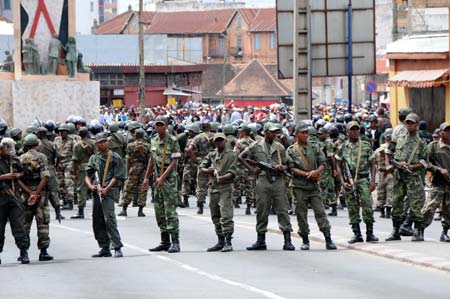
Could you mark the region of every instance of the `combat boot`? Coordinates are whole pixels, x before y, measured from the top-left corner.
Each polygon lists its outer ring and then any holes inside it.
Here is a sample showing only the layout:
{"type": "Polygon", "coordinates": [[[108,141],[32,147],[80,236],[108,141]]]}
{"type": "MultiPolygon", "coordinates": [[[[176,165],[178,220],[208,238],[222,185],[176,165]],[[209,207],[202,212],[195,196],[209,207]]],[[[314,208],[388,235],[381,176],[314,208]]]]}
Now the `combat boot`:
{"type": "Polygon", "coordinates": [[[143,208],[145,207],[140,206],[138,212],[137,216],[140,217],[145,217],[146,216],[143,212],[143,208]]]}
{"type": "Polygon", "coordinates": [[[440,239],[441,242],[450,242],[450,237],[448,235],[448,228],[443,228],[443,229],[440,239]]]}
{"type": "Polygon", "coordinates": [[[62,206],[61,210],[73,210],[73,203],[71,202],[67,202],[62,206]]]}
{"type": "Polygon", "coordinates": [[[399,231],[400,229],[401,221],[397,219],[394,219],[392,220],[393,224],[393,230],[391,234],[388,238],[385,239],[385,241],[394,241],[401,240],[401,236],[399,231]]]}
{"type": "Polygon", "coordinates": [[[223,249],[225,245],[225,237],[222,235],[218,235],[218,243],[213,246],[209,248],[207,248],[207,252],[214,252],[219,251],[223,249]]]}
{"type": "Polygon", "coordinates": [[[169,234],[171,235],[172,243],[169,249],[168,248],[168,253],[176,253],[180,252],[180,248],[179,239],[178,233],[171,232],[173,233],[169,234]]]}
{"type": "Polygon", "coordinates": [[[126,218],[127,214],[127,206],[128,206],[127,204],[123,204],[122,209],[122,211],[117,215],[120,216],[125,216],[126,218]]]}
{"type": "Polygon", "coordinates": [[[361,234],[360,226],[359,223],[355,223],[357,224],[352,224],[352,230],[354,234],[354,235],[348,242],[349,244],[353,244],[359,242],[364,242],[364,240],[361,234]]]}
{"type": "Polygon", "coordinates": [[[184,196],[183,197],[184,206],[187,208],[189,208],[189,196],[186,195],[184,196]]]}
{"type": "Polygon", "coordinates": [[[261,250],[267,250],[267,248],[265,240],[265,233],[258,233],[257,237],[257,241],[251,246],[247,247],[246,249],[250,251],[261,250]]]}
{"type": "Polygon", "coordinates": [[[331,211],[326,215],[331,216],[337,216],[337,204],[332,204],[331,207],[331,211]]]}
{"type": "Polygon", "coordinates": [[[49,255],[47,251],[48,250],[44,248],[40,250],[39,261],[49,261],[54,259],[53,256],[49,255]]]}
{"type": "Polygon", "coordinates": [[[412,227],[413,223],[410,215],[407,215],[403,223],[401,224],[400,231],[399,231],[401,236],[412,236],[414,231],[412,227]]]}
{"type": "Polygon", "coordinates": [[[28,255],[27,249],[20,249],[20,255],[18,259],[21,263],[22,264],[29,264],[30,262],[28,255]]]}
{"type": "Polygon", "coordinates": [[[284,237],[284,241],[283,250],[291,251],[295,250],[295,248],[291,241],[291,232],[289,231],[284,231],[283,233],[284,237]]]}
{"type": "Polygon", "coordinates": [[[276,211],[274,207],[272,205],[269,211],[269,214],[272,215],[276,215],[276,211]]]}
{"type": "Polygon", "coordinates": [[[246,210],[245,211],[245,215],[251,215],[251,204],[247,204],[246,210]]]}
{"type": "Polygon", "coordinates": [[[197,213],[198,215],[202,215],[203,214],[204,204],[201,202],[200,202],[197,204],[198,208],[197,213]]]}
{"type": "Polygon", "coordinates": [[[78,213],[70,217],[72,219],[84,219],[84,208],[80,207],[78,209],[78,213]]]}
{"type": "Polygon", "coordinates": [[[378,242],[379,240],[373,233],[373,223],[367,224],[366,225],[366,242],[378,242]]]}
{"type": "Polygon", "coordinates": [[[389,219],[391,218],[391,212],[392,208],[390,207],[386,207],[386,217],[384,218],[389,219]]]}
{"type": "Polygon", "coordinates": [[[308,250],[310,249],[310,245],[309,238],[307,234],[299,234],[302,239],[302,244],[300,248],[302,250],[308,250]]]}
{"type": "Polygon", "coordinates": [[[329,250],[336,250],[337,248],[336,246],[333,242],[331,238],[331,236],[330,232],[326,232],[322,233],[324,234],[326,245],[326,249],[329,250]]]}
{"type": "Polygon", "coordinates": [[[385,209],[384,207],[380,207],[379,210],[380,208],[380,218],[386,218],[385,209]]]}
{"type": "Polygon", "coordinates": [[[123,252],[122,254],[121,248],[117,248],[115,249],[114,258],[119,258],[123,257],[123,252]]]}
{"type": "Polygon", "coordinates": [[[133,200],[132,205],[132,207],[138,207],[138,205],[137,201],[133,200]]]}
{"type": "Polygon", "coordinates": [[[157,247],[149,249],[150,252],[154,252],[167,251],[170,247],[171,245],[170,240],[170,236],[168,232],[162,232],[161,235],[161,243],[157,247]]]}
{"type": "Polygon", "coordinates": [[[413,235],[411,241],[415,242],[420,241],[424,241],[424,232],[422,227],[422,223],[417,221],[415,223],[415,227],[413,235]]]}
{"type": "Polygon", "coordinates": [[[226,234],[225,237],[225,244],[221,251],[222,252],[228,252],[233,251],[231,240],[232,240],[232,235],[230,234],[226,234]]]}
{"type": "Polygon", "coordinates": [[[112,257],[111,251],[110,251],[109,247],[105,247],[103,248],[96,254],[92,255],[93,258],[108,257],[112,257]]]}

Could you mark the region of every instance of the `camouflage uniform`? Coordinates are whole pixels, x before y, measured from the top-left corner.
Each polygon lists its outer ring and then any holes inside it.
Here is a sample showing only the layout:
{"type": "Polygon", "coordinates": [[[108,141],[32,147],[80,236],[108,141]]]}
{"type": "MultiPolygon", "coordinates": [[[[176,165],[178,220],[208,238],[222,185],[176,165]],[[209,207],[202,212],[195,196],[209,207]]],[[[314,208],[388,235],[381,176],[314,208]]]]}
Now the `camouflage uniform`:
{"type": "MultiPolygon", "coordinates": [[[[108,139],[109,143],[109,149],[114,152],[117,153],[122,159],[125,166],[126,163],[126,151],[127,143],[124,136],[119,132],[111,132],[111,133],[108,139]]],[[[122,190],[123,186],[123,182],[118,182],[116,190],[117,190],[114,194],[114,199],[115,203],[119,203],[120,191],[122,190]]]]}
{"type": "MultiPolygon", "coordinates": [[[[234,181],[233,196],[233,202],[239,202],[243,193],[245,194],[247,207],[252,206],[255,202],[255,197],[256,177],[252,174],[249,171],[239,160],[237,166],[237,172],[236,177],[234,181]]],[[[254,142],[249,136],[239,139],[236,143],[234,150],[237,156],[254,142]]]]}
{"type": "MultiPolygon", "coordinates": [[[[178,236],[179,232],[179,222],[176,208],[178,203],[176,183],[176,170],[174,169],[167,177],[162,188],[154,190],[154,205],[156,220],[162,234],[168,232],[178,236]]],[[[151,140],[151,153],[153,160],[153,166],[154,180],[162,174],[162,167],[164,164],[164,169],[167,169],[173,159],[179,159],[181,156],[179,145],[177,139],[173,135],[167,134],[163,140],[161,140],[158,134],[151,140]],[[165,160],[163,161],[164,148],[165,150],[165,160]]]]}
{"type": "MultiPolygon", "coordinates": [[[[50,244],[49,232],[50,214],[48,203],[47,193],[45,189],[41,192],[39,200],[35,205],[31,206],[28,205],[29,194],[25,192],[21,192],[24,200],[24,226],[28,236],[29,236],[32,222],[33,222],[33,218],[36,218],[38,241],[38,249],[47,249],[50,244]]],[[[49,174],[47,160],[44,154],[38,152],[34,149],[30,149],[24,154],[19,157],[24,169],[24,176],[20,179],[27,187],[33,191],[36,190],[42,179],[51,175],[49,174]]]]}
{"type": "Polygon", "coordinates": [[[377,163],[378,177],[377,194],[377,198],[378,206],[383,209],[386,207],[392,207],[392,201],[393,179],[393,173],[386,173],[385,155],[385,151],[388,147],[388,143],[384,143],[374,152],[373,157],[377,163]]]}
{"type": "Polygon", "coordinates": [[[150,145],[142,138],[140,138],[127,145],[127,161],[128,175],[126,181],[125,180],[124,193],[122,199],[122,203],[124,207],[129,205],[137,196],[137,202],[139,207],[145,207],[147,199],[147,190],[142,190],[141,186],[142,186],[150,157],[150,145]]]}
{"type": "Polygon", "coordinates": [[[322,172],[320,182],[320,196],[324,205],[327,206],[335,202],[336,199],[335,186],[332,167],[330,160],[330,158],[334,156],[333,144],[330,138],[327,138],[326,140],[319,142],[320,148],[325,157],[325,170],[322,172]]]}
{"type": "Polygon", "coordinates": [[[229,150],[233,150],[236,144],[238,139],[232,135],[226,135],[226,141],[227,139],[226,145],[229,150]]]}
{"type": "MultiPolygon", "coordinates": [[[[194,148],[199,163],[213,148],[212,143],[213,134],[209,132],[203,132],[195,137],[192,141],[190,145],[194,148]]],[[[197,204],[202,207],[206,201],[207,187],[209,178],[208,174],[205,174],[198,171],[197,176],[197,187],[196,191],[197,199],[197,204]]]]}
{"type": "Polygon", "coordinates": [[[76,183],[76,188],[78,195],[78,204],[79,208],[84,208],[86,205],[86,196],[87,198],[88,187],[85,181],[86,175],[86,167],[89,160],[90,156],[96,153],[97,149],[95,143],[90,139],[86,137],[77,142],[74,146],[72,159],[73,163],[77,163],[77,175],[78,179],[76,183]]]}
{"type": "MultiPolygon", "coordinates": [[[[195,181],[197,177],[197,172],[199,164],[198,161],[193,161],[187,153],[185,155],[184,167],[183,170],[182,184],[181,188],[183,197],[187,197],[192,193],[191,188],[193,185],[193,181],[195,181]]],[[[190,148],[189,147],[193,139],[189,138],[186,145],[186,148],[190,148]]]]}
{"type": "Polygon", "coordinates": [[[73,148],[76,141],[72,138],[68,136],[64,139],[60,136],[55,138],[55,144],[57,152],[58,162],[56,172],[59,184],[60,195],[66,204],[66,202],[72,205],[74,197],[74,183],[71,175],[72,165],[73,148]]]}
{"type": "Polygon", "coordinates": [[[54,208],[59,207],[60,203],[59,188],[59,183],[57,177],[55,168],[55,164],[57,159],[57,152],[56,147],[54,143],[46,139],[41,139],[38,146],[36,150],[46,156],[48,165],[48,170],[51,176],[48,178],[47,185],[48,196],[51,203],[54,208]]]}

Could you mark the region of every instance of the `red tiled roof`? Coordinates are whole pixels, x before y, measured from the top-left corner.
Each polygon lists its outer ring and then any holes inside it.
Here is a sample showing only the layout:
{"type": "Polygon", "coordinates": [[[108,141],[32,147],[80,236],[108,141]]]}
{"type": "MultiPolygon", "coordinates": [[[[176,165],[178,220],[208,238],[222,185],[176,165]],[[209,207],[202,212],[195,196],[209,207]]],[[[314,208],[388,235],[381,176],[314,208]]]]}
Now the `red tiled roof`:
{"type": "Polygon", "coordinates": [[[127,11],[110,20],[99,25],[95,30],[96,34],[121,34],[124,28],[129,20],[131,16],[134,12],[132,11],[127,11]]]}
{"type": "Polygon", "coordinates": [[[254,8],[246,8],[242,9],[238,9],[238,10],[245,22],[249,25],[251,25],[255,18],[259,10],[260,9],[254,8]]]}
{"type": "Polygon", "coordinates": [[[150,34],[191,34],[214,33],[220,33],[225,32],[232,18],[237,11],[233,9],[224,9],[220,10],[196,11],[170,12],[158,12],[153,19],[151,26],[147,29],[145,33],[150,34]]]}
{"type": "Polygon", "coordinates": [[[0,16],[0,22],[12,23],[13,22],[8,19],[2,16],[0,16]]]}
{"type": "Polygon", "coordinates": [[[249,31],[252,32],[268,32],[266,31],[275,32],[276,30],[276,12],[275,8],[261,8],[259,10],[250,26],[249,31]]]}

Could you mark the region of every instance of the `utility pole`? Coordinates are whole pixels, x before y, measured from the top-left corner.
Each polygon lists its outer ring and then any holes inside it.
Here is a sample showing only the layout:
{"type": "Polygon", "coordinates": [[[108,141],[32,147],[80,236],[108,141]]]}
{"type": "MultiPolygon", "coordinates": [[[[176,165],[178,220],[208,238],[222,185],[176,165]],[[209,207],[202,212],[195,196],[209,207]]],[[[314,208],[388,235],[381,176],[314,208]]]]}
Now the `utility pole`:
{"type": "Polygon", "coordinates": [[[225,31],[225,33],[221,33],[222,39],[223,37],[224,59],[222,69],[222,79],[221,98],[221,104],[224,105],[225,103],[224,89],[226,81],[226,70],[228,55],[228,39],[226,33],[225,31]]]}
{"type": "Polygon", "coordinates": [[[140,120],[143,125],[145,121],[144,117],[146,113],[145,112],[145,77],[144,54],[144,32],[143,9],[143,0],[139,0],[139,85],[138,89],[139,101],[139,110],[140,120]]]}

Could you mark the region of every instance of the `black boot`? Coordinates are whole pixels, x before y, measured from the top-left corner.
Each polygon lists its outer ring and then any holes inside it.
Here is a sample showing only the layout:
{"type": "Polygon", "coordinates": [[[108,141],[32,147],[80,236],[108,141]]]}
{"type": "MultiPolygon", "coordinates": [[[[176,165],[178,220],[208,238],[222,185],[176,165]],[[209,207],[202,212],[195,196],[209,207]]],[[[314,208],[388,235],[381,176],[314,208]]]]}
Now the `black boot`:
{"type": "Polygon", "coordinates": [[[62,206],[61,210],[73,210],[73,203],[71,202],[67,202],[62,206]]]}
{"type": "Polygon", "coordinates": [[[390,207],[386,207],[386,217],[384,218],[389,219],[391,218],[391,212],[392,208],[390,207]]]}
{"type": "Polygon", "coordinates": [[[283,250],[290,251],[296,250],[295,249],[295,248],[291,241],[291,232],[289,231],[284,231],[283,233],[284,237],[284,241],[283,250]]]}
{"type": "Polygon", "coordinates": [[[117,215],[120,216],[125,216],[126,218],[127,214],[127,209],[128,205],[127,204],[123,204],[122,207],[122,211],[117,215]]]}
{"type": "Polygon", "coordinates": [[[399,230],[400,230],[401,220],[396,219],[392,219],[393,225],[393,230],[391,234],[388,238],[385,239],[385,241],[394,241],[401,240],[401,236],[399,230]]]}
{"type": "Polygon", "coordinates": [[[169,249],[168,248],[168,253],[176,253],[180,252],[180,248],[179,239],[178,233],[171,232],[173,233],[170,233],[172,241],[172,243],[169,249]]]}
{"type": "Polygon", "coordinates": [[[133,199],[132,206],[133,207],[138,207],[138,202],[134,200],[133,199]]]}
{"type": "Polygon", "coordinates": [[[353,244],[359,242],[364,242],[364,240],[361,234],[360,226],[358,222],[357,224],[352,224],[352,230],[354,234],[352,238],[348,241],[349,244],[353,244]]]}
{"type": "Polygon", "coordinates": [[[115,258],[119,258],[123,257],[123,252],[122,254],[121,248],[116,248],[115,251],[114,256],[115,258]]]}
{"type": "Polygon", "coordinates": [[[143,208],[145,207],[139,206],[139,208],[137,216],[140,217],[145,217],[146,216],[143,212],[143,208]]]}
{"type": "Polygon", "coordinates": [[[93,258],[107,257],[111,257],[112,255],[110,250],[109,247],[105,247],[103,248],[96,254],[92,255],[93,258]]]}
{"type": "Polygon", "coordinates": [[[385,209],[384,207],[380,207],[380,218],[386,218],[385,209]]]}
{"type": "Polygon", "coordinates": [[[245,211],[245,215],[251,215],[251,204],[247,204],[246,210],[245,211]]]}
{"type": "Polygon", "coordinates": [[[233,251],[231,240],[232,240],[232,235],[230,234],[226,234],[225,237],[225,244],[221,251],[222,252],[228,252],[233,251]]]}
{"type": "Polygon", "coordinates": [[[269,214],[272,215],[276,215],[276,212],[274,207],[272,206],[270,209],[269,214]]]}
{"type": "Polygon", "coordinates": [[[225,245],[225,237],[222,235],[218,235],[218,240],[217,244],[209,248],[207,248],[207,252],[214,252],[222,250],[222,249],[225,245]]]}
{"type": "Polygon", "coordinates": [[[257,250],[267,250],[267,248],[265,240],[265,233],[258,233],[257,237],[257,241],[251,246],[247,247],[246,249],[250,251],[257,250]]]}
{"type": "MultiPolygon", "coordinates": [[[[373,233],[373,223],[367,224],[366,225],[366,242],[378,242],[379,240],[373,233]]],[[[382,209],[384,209],[383,207],[382,209]]]]}
{"type": "Polygon", "coordinates": [[[48,250],[44,248],[40,250],[39,261],[49,261],[54,259],[53,256],[49,255],[47,251],[48,250]]]}
{"type": "Polygon", "coordinates": [[[411,241],[415,242],[420,241],[424,241],[424,232],[423,230],[422,223],[417,221],[415,223],[415,227],[413,235],[411,241]]]}
{"type": "Polygon", "coordinates": [[[78,209],[78,213],[70,217],[72,219],[84,219],[84,209],[83,207],[79,207],[78,209]]]}
{"type": "Polygon", "coordinates": [[[187,209],[189,206],[189,196],[183,196],[184,207],[185,206],[187,209]]]}
{"type": "Polygon", "coordinates": [[[329,250],[336,250],[337,248],[335,244],[333,242],[331,238],[331,236],[330,232],[324,232],[324,234],[326,245],[326,249],[329,250]]]}
{"type": "Polygon", "coordinates": [[[29,264],[30,262],[28,255],[27,249],[21,249],[20,251],[20,255],[18,261],[22,262],[20,263],[23,264],[29,264]]]}
{"type": "Polygon", "coordinates": [[[399,231],[401,236],[412,236],[414,231],[412,227],[413,223],[410,215],[407,215],[403,223],[401,224],[400,231],[399,231]]]}
{"type": "Polygon", "coordinates": [[[440,239],[441,242],[450,242],[450,237],[448,235],[448,228],[443,228],[443,229],[440,239]]]}
{"type": "Polygon", "coordinates": [[[198,202],[197,204],[198,208],[197,213],[198,215],[202,215],[203,214],[204,204],[202,202],[198,202]]]}
{"type": "Polygon", "coordinates": [[[331,216],[337,216],[337,204],[332,204],[331,207],[331,211],[326,215],[331,216]]]}
{"type": "Polygon", "coordinates": [[[168,232],[162,232],[161,235],[161,243],[157,247],[149,249],[150,252],[154,252],[167,251],[170,247],[171,243],[170,242],[170,236],[168,232]]]}
{"type": "Polygon", "coordinates": [[[302,244],[300,248],[302,250],[308,250],[310,249],[310,245],[309,238],[307,234],[299,234],[302,239],[302,244]]]}

